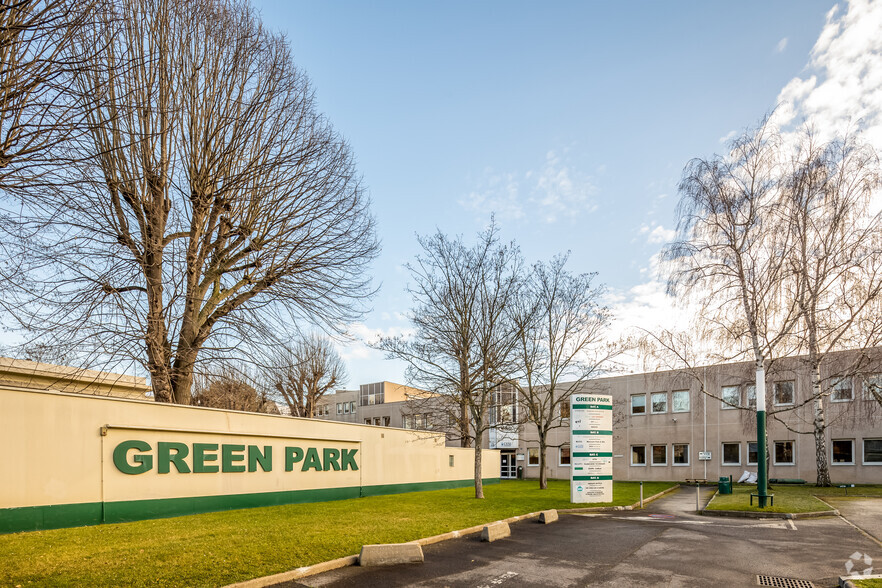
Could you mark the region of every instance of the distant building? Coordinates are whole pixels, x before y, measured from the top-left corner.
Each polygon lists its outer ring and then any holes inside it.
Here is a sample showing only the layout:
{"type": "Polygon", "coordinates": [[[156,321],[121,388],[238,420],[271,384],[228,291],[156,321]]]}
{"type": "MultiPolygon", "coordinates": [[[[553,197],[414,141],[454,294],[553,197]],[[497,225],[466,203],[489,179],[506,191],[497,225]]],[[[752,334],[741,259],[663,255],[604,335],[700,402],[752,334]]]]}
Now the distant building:
{"type": "Polygon", "coordinates": [[[422,390],[386,381],[361,385],[358,390],[339,390],[332,394],[323,396],[316,404],[316,418],[338,421],[408,429],[432,429],[428,415],[416,415],[420,418],[414,418],[407,400],[417,397],[424,398],[430,393],[422,390]]]}
{"type": "Polygon", "coordinates": [[[152,390],[145,378],[43,363],[0,357],[0,385],[8,387],[16,387],[32,389],[138,399],[146,399],[152,390]]]}

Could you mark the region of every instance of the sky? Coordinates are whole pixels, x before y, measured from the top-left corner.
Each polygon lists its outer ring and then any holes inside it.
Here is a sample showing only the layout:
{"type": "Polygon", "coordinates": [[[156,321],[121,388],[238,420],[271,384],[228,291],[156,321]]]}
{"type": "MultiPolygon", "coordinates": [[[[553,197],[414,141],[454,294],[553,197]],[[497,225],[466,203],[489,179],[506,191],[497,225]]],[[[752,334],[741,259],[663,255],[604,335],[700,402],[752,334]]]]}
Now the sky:
{"type": "Polygon", "coordinates": [[[675,235],[678,180],[688,160],[725,152],[725,142],[772,111],[783,125],[808,121],[833,133],[849,124],[867,127],[866,134],[882,149],[882,2],[797,0],[721,2],[376,2],[256,0],[266,26],[287,35],[296,64],[311,78],[319,108],[351,145],[371,198],[383,251],[371,267],[378,293],[364,319],[350,328],[355,340],[338,345],[349,371],[348,388],[381,380],[405,382],[403,363],[385,358],[366,344],[378,336],[409,333],[406,265],[420,251],[416,236],[437,232],[465,236],[470,243],[494,214],[504,240],[515,239],[529,263],[569,251],[572,272],[598,272],[598,280],[607,285],[617,334],[633,326],[667,326],[678,315],[657,274],[658,251],[675,235]]]}

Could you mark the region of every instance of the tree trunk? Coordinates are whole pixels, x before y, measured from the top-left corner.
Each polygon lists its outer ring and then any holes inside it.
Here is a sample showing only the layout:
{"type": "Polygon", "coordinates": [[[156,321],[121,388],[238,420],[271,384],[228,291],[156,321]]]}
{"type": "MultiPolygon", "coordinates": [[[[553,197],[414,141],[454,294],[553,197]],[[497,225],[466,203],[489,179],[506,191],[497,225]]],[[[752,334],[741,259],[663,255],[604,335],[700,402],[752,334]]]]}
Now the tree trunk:
{"type": "Polygon", "coordinates": [[[540,467],[539,482],[539,486],[541,490],[547,489],[547,480],[546,457],[547,444],[546,441],[545,434],[540,432],[539,437],[540,467]]]}
{"type": "Polygon", "coordinates": [[[474,483],[475,487],[475,499],[484,499],[482,476],[482,447],[480,442],[476,442],[474,450],[475,454],[474,464],[475,463],[474,483]]]}
{"type": "Polygon", "coordinates": [[[821,394],[820,369],[819,362],[813,362],[812,371],[812,392],[814,396],[814,409],[813,432],[815,443],[817,472],[816,481],[816,485],[820,487],[827,487],[832,486],[829,471],[829,467],[827,455],[826,434],[826,424],[824,400],[821,394]]]}

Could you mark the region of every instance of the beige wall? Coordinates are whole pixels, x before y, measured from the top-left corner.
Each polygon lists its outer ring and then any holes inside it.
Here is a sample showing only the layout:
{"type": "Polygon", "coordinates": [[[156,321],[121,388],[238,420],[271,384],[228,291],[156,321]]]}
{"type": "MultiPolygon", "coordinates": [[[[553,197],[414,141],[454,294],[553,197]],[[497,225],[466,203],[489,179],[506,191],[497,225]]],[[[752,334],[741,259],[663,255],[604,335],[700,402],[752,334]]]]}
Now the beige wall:
{"type": "Polygon", "coordinates": [[[143,399],[152,390],[144,378],[57,365],[0,357],[0,385],[66,392],[143,399]]]}
{"type": "MultiPolygon", "coordinates": [[[[258,494],[336,488],[356,488],[356,494],[386,493],[382,486],[397,485],[402,487],[385,489],[392,492],[422,485],[467,480],[473,477],[473,455],[472,451],[445,447],[443,435],[342,423],[100,397],[0,388],[0,444],[7,449],[0,454],[4,483],[0,485],[0,509],[60,505],[258,494]],[[245,446],[274,447],[272,472],[210,473],[179,473],[173,465],[166,474],[158,473],[157,443],[161,441],[186,443],[191,451],[185,462],[193,469],[192,443],[245,446]],[[358,471],[301,471],[302,460],[289,472],[284,471],[284,447],[317,448],[356,449],[358,471]],[[150,471],[134,475],[121,472],[114,464],[114,448],[127,439],[149,442],[154,465],[150,471]]],[[[499,453],[486,452],[483,470],[485,478],[499,478],[499,453]]],[[[3,519],[23,514],[0,510],[0,531],[3,527],[3,519]]],[[[127,454],[127,463],[134,464],[135,450],[127,454]]],[[[221,465],[221,449],[217,450],[217,461],[207,463],[221,465]]],[[[247,456],[236,464],[247,463],[247,456]]]]}

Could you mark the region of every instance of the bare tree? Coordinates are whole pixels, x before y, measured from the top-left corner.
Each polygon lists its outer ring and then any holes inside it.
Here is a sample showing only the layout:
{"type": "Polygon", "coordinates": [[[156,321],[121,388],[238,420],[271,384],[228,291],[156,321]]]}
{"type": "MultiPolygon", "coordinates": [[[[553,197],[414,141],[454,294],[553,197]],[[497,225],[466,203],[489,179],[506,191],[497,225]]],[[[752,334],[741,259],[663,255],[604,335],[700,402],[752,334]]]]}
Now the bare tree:
{"type": "Polygon", "coordinates": [[[198,406],[250,412],[275,414],[279,413],[277,406],[267,396],[265,392],[260,392],[250,383],[248,374],[241,371],[228,364],[223,364],[206,374],[199,374],[194,377],[194,388],[191,404],[198,406]]]}
{"type": "Polygon", "coordinates": [[[450,422],[463,447],[473,446],[475,453],[475,497],[483,499],[481,442],[484,434],[492,425],[488,413],[493,403],[495,391],[509,384],[515,372],[514,351],[517,339],[507,311],[517,291],[522,265],[519,251],[513,243],[500,244],[497,227],[493,226],[480,234],[476,245],[468,247],[460,237],[452,239],[440,232],[428,238],[419,238],[423,252],[409,268],[413,282],[409,290],[415,302],[409,317],[416,331],[411,338],[398,337],[381,339],[376,346],[389,355],[407,362],[407,379],[433,394],[425,399],[425,407],[435,410],[434,421],[441,426],[450,422]]]}
{"type": "Polygon", "coordinates": [[[619,353],[620,346],[607,344],[605,335],[611,321],[610,310],[601,303],[604,292],[603,286],[594,284],[595,274],[571,274],[565,267],[568,256],[558,256],[549,263],[537,263],[515,301],[509,308],[517,333],[517,357],[522,366],[518,385],[524,420],[535,426],[539,445],[540,471],[539,484],[541,489],[547,489],[546,453],[549,432],[564,425],[571,395],[582,390],[588,380],[599,375],[613,357],[619,353]]]}
{"type": "Polygon", "coordinates": [[[76,102],[82,107],[87,131],[71,147],[73,164],[56,170],[56,189],[25,202],[21,226],[31,237],[20,253],[32,262],[30,276],[17,290],[16,311],[22,322],[53,340],[66,340],[103,357],[137,357],[149,373],[157,401],[188,403],[197,361],[238,356],[304,320],[334,329],[362,313],[361,301],[370,293],[364,267],[379,251],[368,200],[356,172],[350,148],[316,110],[308,79],[294,65],[285,39],[264,29],[252,9],[243,0],[119,0],[107,6],[101,22],[81,33],[72,50],[89,46],[106,47],[76,83],[76,102]]]}
{"type": "Polygon", "coordinates": [[[275,357],[265,376],[269,381],[270,387],[288,406],[291,416],[309,418],[314,418],[317,403],[326,393],[346,383],[347,377],[344,363],[328,338],[316,334],[312,334],[298,340],[290,347],[284,347],[275,357]]]}
{"type": "MultiPolygon", "coordinates": [[[[679,240],[666,249],[664,257],[668,265],[670,293],[691,298],[698,308],[696,319],[730,359],[747,353],[755,362],[759,443],[765,447],[766,373],[768,361],[781,353],[798,315],[795,301],[785,296],[783,288],[788,267],[781,253],[789,247],[789,232],[780,228],[777,211],[780,170],[780,135],[769,125],[767,117],[757,128],[749,130],[730,144],[729,154],[708,160],[696,159],[688,163],[680,185],[679,240]]],[[[759,494],[765,497],[767,476],[765,460],[759,460],[759,494]]]]}
{"type": "MultiPolygon", "coordinates": [[[[834,378],[826,382],[822,379],[821,366],[829,352],[844,348],[865,349],[879,345],[882,340],[882,330],[874,313],[882,296],[882,214],[872,210],[872,200],[880,184],[878,155],[869,146],[858,143],[853,135],[822,144],[811,131],[806,131],[782,190],[782,202],[787,226],[793,235],[792,246],[785,249],[784,256],[789,266],[789,294],[798,305],[800,322],[795,333],[811,374],[813,413],[812,433],[815,441],[818,486],[831,486],[826,438],[827,421],[825,402],[836,383],[834,378]]],[[[867,356],[859,353],[853,356],[859,362],[867,356]]],[[[854,374],[856,365],[845,371],[854,374]]]]}

